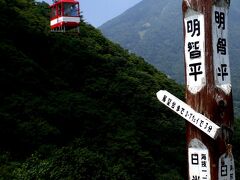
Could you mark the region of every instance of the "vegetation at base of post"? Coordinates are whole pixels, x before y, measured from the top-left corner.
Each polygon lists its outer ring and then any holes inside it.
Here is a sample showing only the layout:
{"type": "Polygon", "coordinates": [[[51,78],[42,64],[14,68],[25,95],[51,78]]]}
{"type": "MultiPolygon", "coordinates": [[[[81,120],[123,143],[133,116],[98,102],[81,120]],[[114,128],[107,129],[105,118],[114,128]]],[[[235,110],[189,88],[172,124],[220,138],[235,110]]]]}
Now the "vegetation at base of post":
{"type": "MultiPolygon", "coordinates": [[[[51,33],[49,27],[49,9],[46,3],[36,3],[30,0],[15,0],[9,1],[1,0],[1,4],[0,55],[1,62],[0,69],[0,143],[0,179],[177,179],[185,179],[186,167],[185,122],[178,116],[159,102],[155,93],[160,89],[165,89],[172,93],[182,100],[185,92],[182,87],[147,63],[142,58],[130,53],[116,44],[103,37],[100,31],[81,21],[80,34],[72,33],[51,33]]],[[[234,148],[240,142],[237,138],[240,134],[237,129],[234,148]]]]}

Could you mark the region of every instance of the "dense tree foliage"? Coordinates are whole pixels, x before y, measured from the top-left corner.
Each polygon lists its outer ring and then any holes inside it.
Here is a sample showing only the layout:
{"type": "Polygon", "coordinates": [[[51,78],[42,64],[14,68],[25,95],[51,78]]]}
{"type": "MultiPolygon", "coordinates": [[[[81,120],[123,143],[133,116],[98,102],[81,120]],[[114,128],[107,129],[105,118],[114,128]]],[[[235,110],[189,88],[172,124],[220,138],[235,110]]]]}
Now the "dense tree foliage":
{"type": "MultiPolygon", "coordinates": [[[[185,128],[183,120],[159,103],[156,97],[156,92],[161,89],[166,89],[183,100],[183,88],[147,63],[142,58],[130,53],[103,37],[101,33],[90,25],[82,21],[80,27],[80,33],[51,33],[48,24],[49,9],[47,3],[36,3],[30,0],[0,0],[1,7],[0,54],[1,63],[0,68],[0,97],[0,179],[184,179],[186,173],[185,128]]],[[[235,144],[239,145],[239,136],[235,136],[235,144]]],[[[240,134],[238,128],[236,134],[240,134]]]]}

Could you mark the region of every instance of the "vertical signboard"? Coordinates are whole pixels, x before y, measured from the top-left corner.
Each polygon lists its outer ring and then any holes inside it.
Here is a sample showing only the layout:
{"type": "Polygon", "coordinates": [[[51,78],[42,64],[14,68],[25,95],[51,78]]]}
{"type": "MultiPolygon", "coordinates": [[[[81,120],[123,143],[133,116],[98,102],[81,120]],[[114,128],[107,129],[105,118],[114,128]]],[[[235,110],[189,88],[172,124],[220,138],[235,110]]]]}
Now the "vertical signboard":
{"type": "Polygon", "coordinates": [[[194,180],[209,180],[211,179],[210,172],[210,160],[208,150],[206,146],[199,140],[197,139],[193,139],[189,144],[188,151],[188,155],[189,173],[189,179],[194,180]]]}
{"type": "MultiPolygon", "coordinates": [[[[231,89],[230,66],[229,62],[228,41],[228,14],[229,4],[224,2],[219,2],[214,5],[212,9],[212,22],[213,54],[213,59],[214,75],[214,79],[216,87],[220,88],[225,94],[227,99],[227,96],[231,96],[231,89]]],[[[235,172],[234,159],[232,153],[224,153],[219,159],[218,166],[218,180],[235,180],[235,172]]]]}
{"type": "Polygon", "coordinates": [[[230,94],[231,90],[230,68],[229,63],[228,42],[228,5],[220,7],[214,5],[212,9],[212,27],[213,47],[213,55],[214,71],[214,75],[215,85],[219,88],[223,90],[226,94],[230,94]]]}
{"type": "Polygon", "coordinates": [[[204,15],[191,9],[188,9],[186,13],[184,18],[185,32],[185,55],[186,75],[186,79],[187,87],[190,92],[194,94],[198,92],[204,87],[206,83],[205,62],[205,44],[204,23],[204,15]]]}
{"type": "Polygon", "coordinates": [[[235,170],[234,159],[232,154],[230,154],[226,153],[222,155],[219,159],[218,168],[219,166],[218,175],[219,180],[235,180],[235,170]]]}

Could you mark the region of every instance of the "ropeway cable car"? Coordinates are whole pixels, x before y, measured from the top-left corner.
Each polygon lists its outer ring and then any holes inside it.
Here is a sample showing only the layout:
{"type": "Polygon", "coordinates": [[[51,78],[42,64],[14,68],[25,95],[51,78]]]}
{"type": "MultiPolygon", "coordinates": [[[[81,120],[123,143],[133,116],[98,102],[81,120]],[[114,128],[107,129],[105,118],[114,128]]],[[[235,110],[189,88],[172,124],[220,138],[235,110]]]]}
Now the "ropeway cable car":
{"type": "Polygon", "coordinates": [[[79,2],[75,0],[53,0],[53,4],[50,7],[51,11],[50,18],[50,25],[51,31],[58,32],[64,32],[73,29],[77,30],[79,32],[80,17],[80,13],[79,2]]]}

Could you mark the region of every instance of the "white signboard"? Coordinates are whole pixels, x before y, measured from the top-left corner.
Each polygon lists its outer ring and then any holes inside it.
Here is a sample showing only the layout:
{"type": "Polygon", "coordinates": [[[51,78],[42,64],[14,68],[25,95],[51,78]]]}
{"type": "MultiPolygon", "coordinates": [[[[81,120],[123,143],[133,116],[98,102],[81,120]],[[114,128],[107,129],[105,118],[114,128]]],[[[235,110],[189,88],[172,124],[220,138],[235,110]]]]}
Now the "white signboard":
{"type": "Polygon", "coordinates": [[[214,74],[215,82],[216,86],[220,88],[227,94],[231,93],[231,89],[230,68],[229,63],[228,42],[228,7],[221,7],[213,6],[212,15],[212,25],[213,45],[213,54],[214,70],[214,74]]]}
{"type": "Polygon", "coordinates": [[[218,179],[221,180],[235,180],[235,170],[234,159],[232,154],[227,155],[229,154],[226,154],[226,153],[222,155],[219,159],[219,163],[218,168],[219,166],[218,175],[218,179]]]}
{"type": "Polygon", "coordinates": [[[168,92],[164,90],[159,90],[161,91],[157,92],[157,96],[160,102],[161,102],[174,111],[181,116],[194,125],[208,135],[214,139],[216,138],[218,134],[217,134],[220,127],[214,123],[206,117],[192,109],[191,107],[179,99],[168,92]]]}
{"type": "Polygon", "coordinates": [[[211,179],[210,172],[210,162],[208,150],[206,146],[199,140],[197,139],[193,139],[190,143],[188,149],[188,156],[189,174],[189,179],[194,180],[209,180],[211,179]]]}
{"type": "Polygon", "coordinates": [[[194,94],[198,92],[204,87],[206,83],[205,62],[205,46],[204,19],[204,15],[200,13],[190,9],[188,9],[185,15],[184,21],[185,27],[185,57],[186,75],[187,87],[190,92],[194,94]]]}

